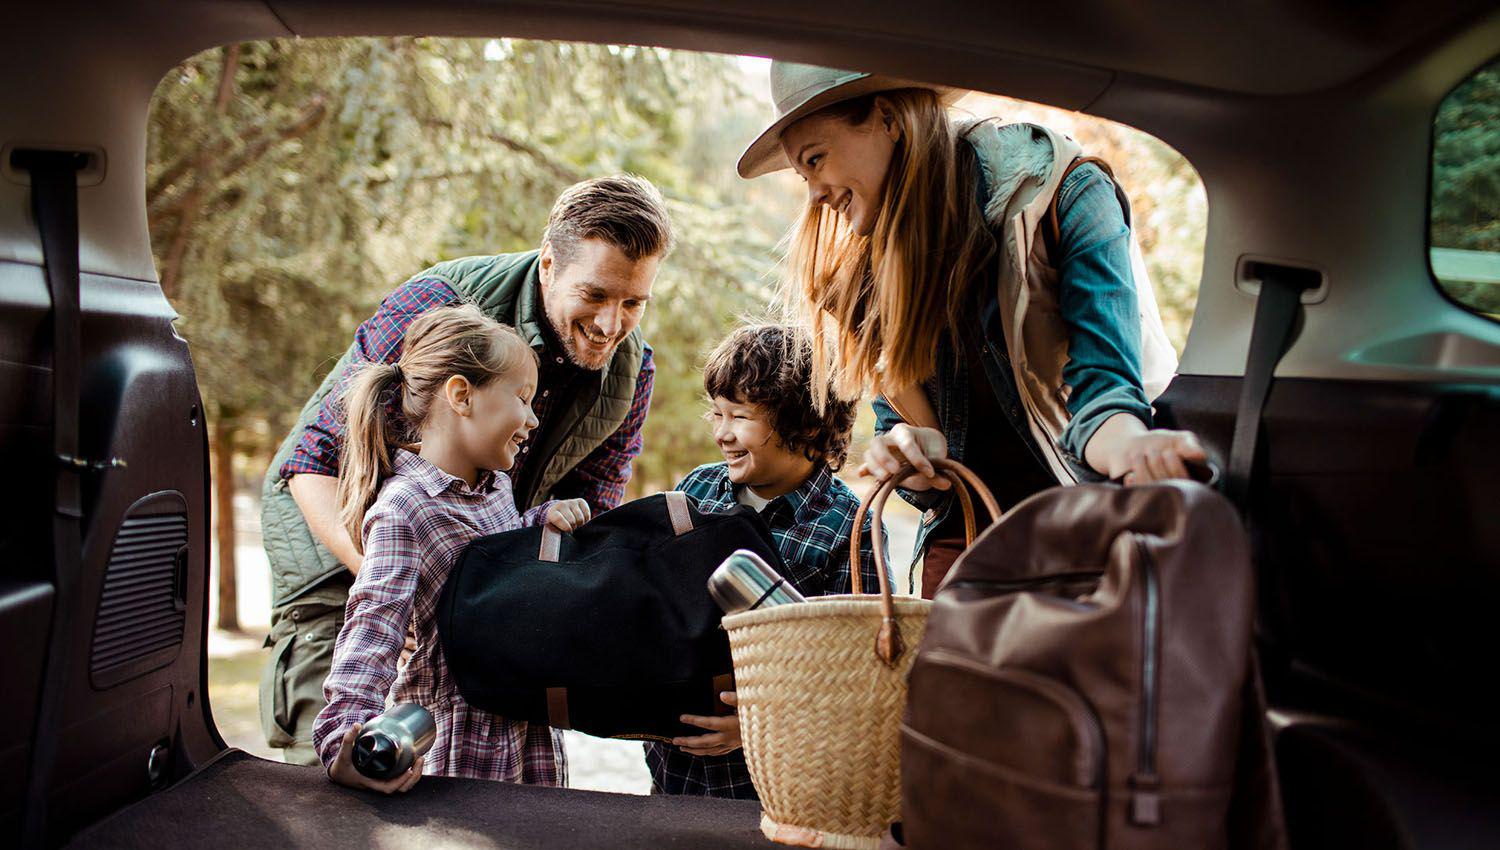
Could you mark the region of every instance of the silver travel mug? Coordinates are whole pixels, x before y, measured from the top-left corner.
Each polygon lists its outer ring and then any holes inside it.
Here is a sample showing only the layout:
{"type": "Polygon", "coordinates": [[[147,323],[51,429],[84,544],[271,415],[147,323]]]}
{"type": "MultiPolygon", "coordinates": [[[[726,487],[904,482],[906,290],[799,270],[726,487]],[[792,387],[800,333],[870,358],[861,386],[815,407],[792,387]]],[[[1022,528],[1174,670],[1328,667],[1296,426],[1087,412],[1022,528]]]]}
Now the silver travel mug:
{"type": "Polygon", "coordinates": [[[428,751],[435,740],[435,722],[429,711],[419,704],[411,703],[396,706],[364,724],[355,742],[352,758],[353,766],[362,774],[375,780],[388,780],[400,775],[412,766],[416,759],[428,751]]]}
{"type": "Polygon", "coordinates": [[[731,553],[711,575],[708,582],[709,593],[724,612],[728,614],[781,604],[806,601],[803,596],[760,557],[752,551],[741,549],[731,553]]]}

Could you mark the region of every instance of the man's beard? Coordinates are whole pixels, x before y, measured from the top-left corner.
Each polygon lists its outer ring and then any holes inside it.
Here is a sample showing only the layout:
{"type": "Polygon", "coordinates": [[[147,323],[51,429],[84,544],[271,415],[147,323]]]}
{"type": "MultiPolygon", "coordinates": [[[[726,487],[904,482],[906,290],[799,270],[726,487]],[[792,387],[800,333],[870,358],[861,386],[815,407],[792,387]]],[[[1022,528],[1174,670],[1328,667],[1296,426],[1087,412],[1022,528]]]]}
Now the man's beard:
{"type": "Polygon", "coordinates": [[[589,371],[598,371],[604,368],[618,347],[618,343],[613,344],[603,352],[597,355],[598,363],[591,363],[586,360],[587,354],[578,350],[572,327],[566,335],[559,335],[566,356],[574,366],[589,371]]]}
{"type": "Polygon", "coordinates": [[[598,356],[597,364],[586,361],[587,353],[579,351],[575,334],[577,327],[571,322],[560,325],[556,317],[544,306],[544,314],[552,330],[554,336],[559,342],[568,361],[576,367],[588,371],[599,371],[608,363],[618,346],[618,341],[598,356]]]}

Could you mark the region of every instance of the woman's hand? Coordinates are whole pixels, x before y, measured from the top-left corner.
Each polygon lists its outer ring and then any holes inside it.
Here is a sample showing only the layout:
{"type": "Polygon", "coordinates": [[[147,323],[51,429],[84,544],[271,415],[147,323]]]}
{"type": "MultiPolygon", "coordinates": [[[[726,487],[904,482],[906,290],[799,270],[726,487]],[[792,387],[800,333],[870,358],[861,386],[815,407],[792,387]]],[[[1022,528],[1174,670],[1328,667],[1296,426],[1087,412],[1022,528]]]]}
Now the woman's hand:
{"type": "Polygon", "coordinates": [[[546,517],[547,524],[559,531],[570,532],[576,530],[591,519],[591,509],[587,501],[580,498],[555,501],[548,509],[546,517]]]}
{"type": "Polygon", "coordinates": [[[909,476],[900,483],[903,488],[915,491],[934,489],[945,490],[951,488],[951,481],[936,473],[930,459],[948,457],[946,439],[940,430],[930,428],[914,427],[903,423],[896,425],[887,433],[875,436],[867,447],[863,463],[858,472],[859,476],[872,475],[882,481],[898,473],[907,463],[916,469],[916,474],[909,476]]]}
{"type": "MultiPolygon", "coordinates": [[[[729,754],[742,746],[738,716],[736,714],[708,717],[692,715],[682,715],[680,719],[684,723],[709,730],[711,734],[697,736],[672,738],[671,743],[691,755],[704,756],[729,754]]],[[[734,691],[720,692],[720,699],[727,705],[737,708],[737,695],[734,691]]]]}
{"type": "Polygon", "coordinates": [[[1207,453],[1192,432],[1165,429],[1149,430],[1140,420],[1127,412],[1112,417],[1099,427],[1085,448],[1086,460],[1097,470],[1128,485],[1137,485],[1172,479],[1191,479],[1188,463],[1207,463],[1207,453]]]}
{"type": "Polygon", "coordinates": [[[414,786],[421,776],[424,764],[423,758],[419,756],[407,771],[390,780],[377,780],[360,773],[352,763],[352,751],[356,740],[362,728],[362,724],[355,723],[343,736],[338,754],[328,772],[329,778],[336,783],[354,788],[376,791],[385,794],[404,793],[414,786]]]}

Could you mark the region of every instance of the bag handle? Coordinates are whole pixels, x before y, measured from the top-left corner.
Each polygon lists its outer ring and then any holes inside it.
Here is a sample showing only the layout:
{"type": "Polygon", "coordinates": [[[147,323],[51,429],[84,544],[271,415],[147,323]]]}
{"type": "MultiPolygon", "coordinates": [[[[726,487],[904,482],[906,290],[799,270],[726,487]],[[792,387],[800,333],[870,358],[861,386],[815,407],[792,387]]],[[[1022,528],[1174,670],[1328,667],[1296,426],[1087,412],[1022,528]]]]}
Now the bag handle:
{"type": "MultiPolygon", "coordinates": [[[[895,474],[882,481],[868,499],[862,502],[855,516],[850,547],[851,591],[855,594],[863,593],[860,566],[860,535],[866,513],[870,514],[872,545],[881,600],[882,621],[876,638],[875,654],[889,667],[894,667],[904,650],[894,612],[894,605],[884,550],[882,516],[884,504],[902,480],[916,471],[909,463],[895,474]]],[[[931,460],[935,470],[952,482],[964,517],[966,544],[971,544],[976,536],[975,515],[969,489],[977,493],[994,522],[1001,517],[1001,511],[989,488],[969,469],[955,460],[935,458],[931,460]]]]}
{"type": "MultiPolygon", "coordinates": [[[[686,494],[681,491],[666,491],[662,494],[665,498],[669,518],[675,535],[680,536],[692,530],[694,525],[686,494]]],[[[548,524],[544,524],[541,539],[538,560],[545,562],[557,562],[560,556],[561,532],[548,524]]]]}

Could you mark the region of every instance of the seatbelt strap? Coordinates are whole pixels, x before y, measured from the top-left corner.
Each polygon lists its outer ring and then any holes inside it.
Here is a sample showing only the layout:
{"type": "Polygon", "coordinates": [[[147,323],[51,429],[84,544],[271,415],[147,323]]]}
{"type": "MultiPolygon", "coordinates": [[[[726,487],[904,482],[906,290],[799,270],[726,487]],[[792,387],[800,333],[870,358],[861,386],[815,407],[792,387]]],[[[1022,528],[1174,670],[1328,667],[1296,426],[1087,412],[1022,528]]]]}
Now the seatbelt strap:
{"type": "MultiPolygon", "coordinates": [[[[1248,521],[1258,571],[1263,565],[1252,502],[1262,415],[1278,363],[1293,342],[1298,317],[1302,314],[1301,295],[1319,284],[1319,276],[1306,270],[1261,264],[1261,289],[1258,297],[1234,427],[1224,491],[1248,521]]],[[[1244,691],[1247,729],[1243,737],[1241,759],[1259,763],[1245,765],[1254,771],[1239,770],[1229,810],[1234,846],[1266,850],[1285,850],[1289,845],[1276,765],[1274,734],[1269,723],[1258,649],[1252,642],[1250,666],[1244,691]]],[[[1258,586],[1257,596],[1264,599],[1264,590],[1258,586]]]]}
{"type": "Polygon", "coordinates": [[[79,457],[78,436],[80,365],[79,234],[77,208],[77,174],[87,163],[87,155],[65,151],[19,150],[11,156],[16,168],[30,172],[33,210],[40,234],[53,318],[52,378],[54,449],[57,464],[54,480],[53,543],[54,597],[47,657],[29,768],[27,800],[23,826],[23,846],[37,847],[45,845],[48,825],[48,794],[56,755],[63,693],[66,686],[73,599],[82,559],[81,475],[89,465],[79,457]]]}
{"type": "Polygon", "coordinates": [[[1277,365],[1291,344],[1296,321],[1302,311],[1301,294],[1316,285],[1317,277],[1303,271],[1266,264],[1257,303],[1235,422],[1224,493],[1247,515],[1251,486],[1262,423],[1263,408],[1267,400],[1277,365]]]}

